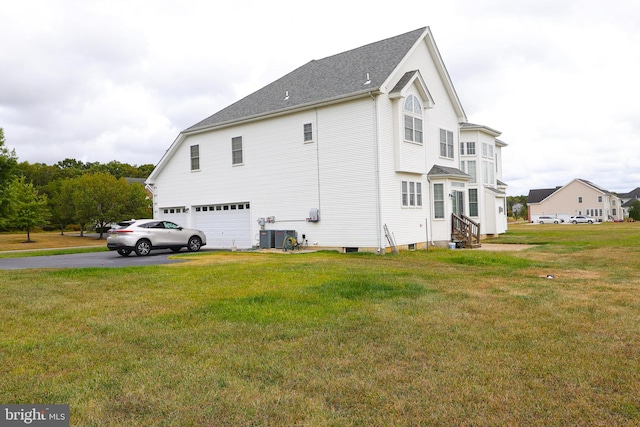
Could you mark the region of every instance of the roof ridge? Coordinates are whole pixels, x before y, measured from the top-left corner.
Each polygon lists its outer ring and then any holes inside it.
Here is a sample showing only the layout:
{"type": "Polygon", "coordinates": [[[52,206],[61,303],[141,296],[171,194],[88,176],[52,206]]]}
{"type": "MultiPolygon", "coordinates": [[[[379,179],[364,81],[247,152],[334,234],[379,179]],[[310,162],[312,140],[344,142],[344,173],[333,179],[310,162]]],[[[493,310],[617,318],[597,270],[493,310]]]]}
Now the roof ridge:
{"type": "Polygon", "coordinates": [[[378,90],[429,27],[424,27],[419,29],[381,40],[319,59],[310,61],[190,127],[183,132],[195,131],[249,119],[261,117],[280,112],[378,90]]]}

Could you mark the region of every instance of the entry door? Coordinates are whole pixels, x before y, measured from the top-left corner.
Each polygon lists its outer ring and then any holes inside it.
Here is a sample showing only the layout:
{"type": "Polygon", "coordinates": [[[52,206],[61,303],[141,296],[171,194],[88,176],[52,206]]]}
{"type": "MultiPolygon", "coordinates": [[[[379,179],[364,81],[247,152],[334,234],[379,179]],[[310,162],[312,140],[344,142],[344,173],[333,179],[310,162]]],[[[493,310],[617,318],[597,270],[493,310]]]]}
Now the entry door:
{"type": "Polygon", "coordinates": [[[454,214],[459,215],[464,215],[465,213],[464,207],[465,205],[464,192],[462,191],[458,191],[454,190],[452,194],[453,194],[452,203],[453,203],[452,210],[454,214]]]}

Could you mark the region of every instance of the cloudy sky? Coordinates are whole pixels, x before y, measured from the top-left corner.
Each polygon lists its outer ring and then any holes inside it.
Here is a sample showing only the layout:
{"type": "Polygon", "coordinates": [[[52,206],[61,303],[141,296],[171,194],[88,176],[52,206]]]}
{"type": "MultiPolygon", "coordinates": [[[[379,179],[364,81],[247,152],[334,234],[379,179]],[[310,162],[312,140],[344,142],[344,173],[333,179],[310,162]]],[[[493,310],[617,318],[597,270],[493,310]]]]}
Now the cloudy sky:
{"type": "Polygon", "coordinates": [[[510,145],[503,151],[504,180],[509,186],[508,195],[528,194],[529,189],[561,186],[576,178],[587,179],[611,191],[627,192],[640,185],[640,3],[636,0],[470,0],[377,2],[360,0],[311,2],[290,1],[132,0],[0,0],[0,127],[4,128],[6,146],[14,148],[20,161],[54,163],[69,157],[86,162],[117,161],[138,165],[158,162],[180,131],[313,59],[318,59],[429,25],[470,121],[501,130],[501,139],[510,145]]]}

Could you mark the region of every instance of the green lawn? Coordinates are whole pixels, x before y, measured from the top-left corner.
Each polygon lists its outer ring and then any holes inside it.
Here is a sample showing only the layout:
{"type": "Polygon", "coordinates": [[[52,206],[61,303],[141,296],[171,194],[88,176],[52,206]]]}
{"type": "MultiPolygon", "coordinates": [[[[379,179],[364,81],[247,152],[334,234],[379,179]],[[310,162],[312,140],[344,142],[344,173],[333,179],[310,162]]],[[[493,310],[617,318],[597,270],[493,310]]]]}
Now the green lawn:
{"type": "Polygon", "coordinates": [[[387,255],[320,253],[204,253],[179,255],[192,261],[176,265],[115,269],[78,269],[47,271],[0,271],[0,403],[69,403],[72,425],[384,426],[397,425],[567,425],[638,426],[640,414],[640,224],[603,224],[599,225],[515,225],[508,234],[491,242],[534,243],[540,246],[519,253],[440,249],[387,255]]]}

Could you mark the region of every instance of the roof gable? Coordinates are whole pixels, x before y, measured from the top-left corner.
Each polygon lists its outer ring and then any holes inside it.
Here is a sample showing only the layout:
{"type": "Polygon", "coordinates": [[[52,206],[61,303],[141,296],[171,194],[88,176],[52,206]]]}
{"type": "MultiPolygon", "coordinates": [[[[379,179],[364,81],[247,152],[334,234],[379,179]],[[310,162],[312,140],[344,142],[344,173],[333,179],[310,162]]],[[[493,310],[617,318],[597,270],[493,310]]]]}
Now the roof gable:
{"type": "Polygon", "coordinates": [[[412,86],[416,86],[426,108],[433,108],[435,102],[425,83],[419,70],[406,72],[389,94],[390,98],[395,99],[402,97],[406,97],[407,90],[412,86]]]}
{"type": "Polygon", "coordinates": [[[424,37],[428,27],[424,27],[413,31],[318,60],[313,60],[264,87],[185,130],[188,132],[282,112],[303,107],[378,91],[415,44],[424,37]]]}

